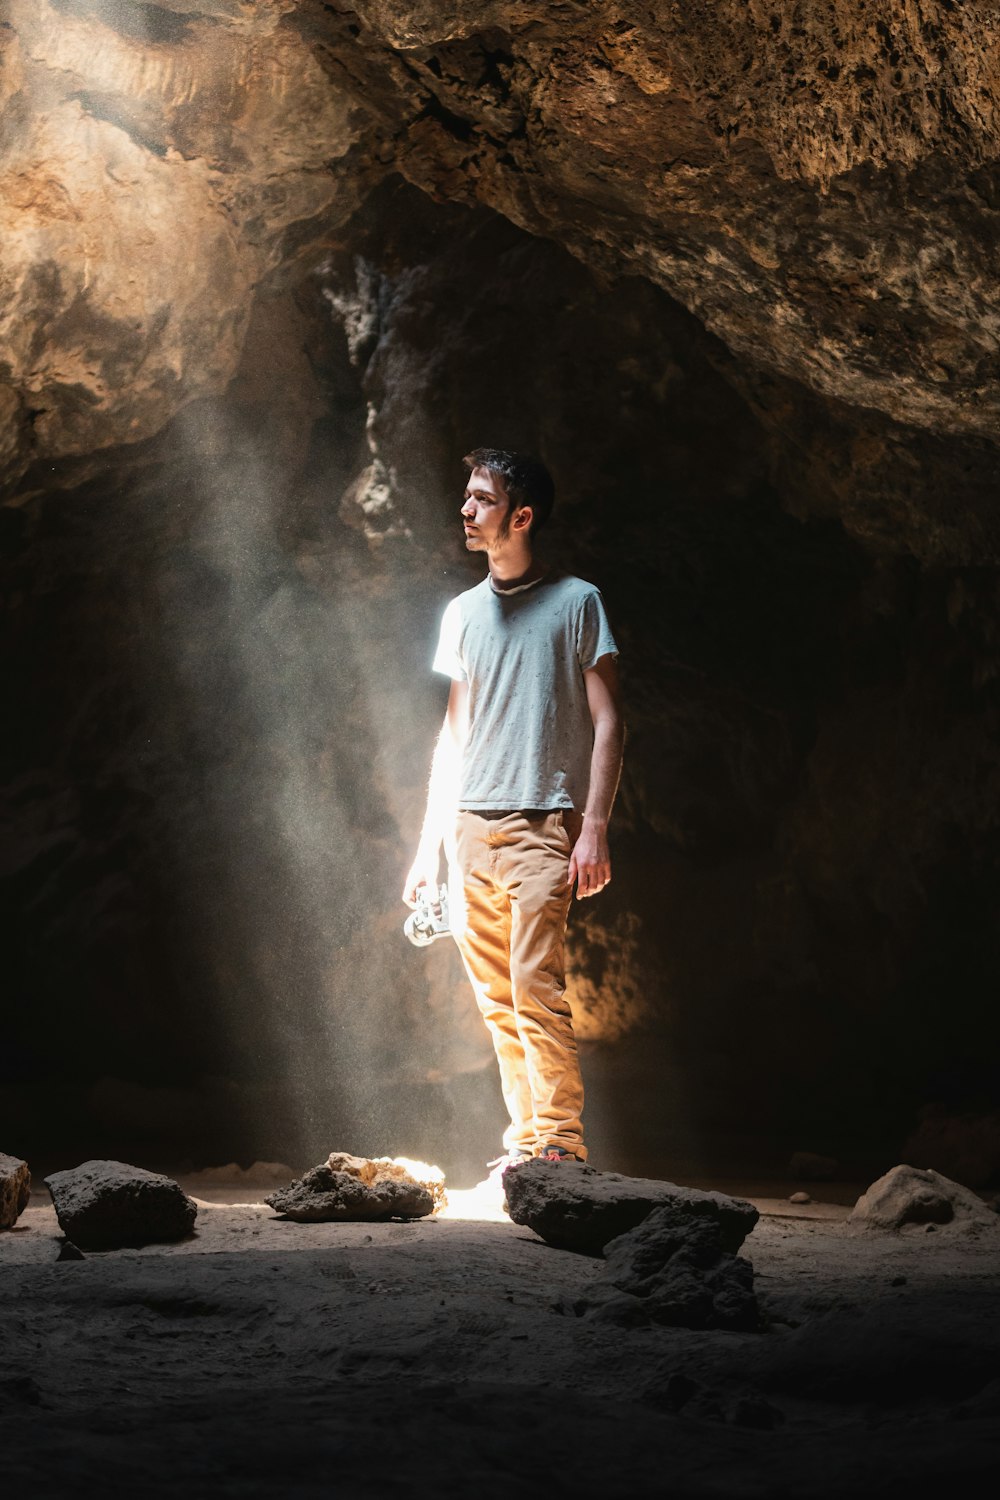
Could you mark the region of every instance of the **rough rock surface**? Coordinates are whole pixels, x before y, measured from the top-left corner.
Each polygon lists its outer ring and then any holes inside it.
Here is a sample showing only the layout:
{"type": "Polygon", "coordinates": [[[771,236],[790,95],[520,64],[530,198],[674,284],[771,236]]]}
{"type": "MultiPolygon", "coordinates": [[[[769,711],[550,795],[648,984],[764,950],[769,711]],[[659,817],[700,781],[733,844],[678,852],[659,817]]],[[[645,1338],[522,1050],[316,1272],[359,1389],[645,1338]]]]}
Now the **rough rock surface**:
{"type": "Polygon", "coordinates": [[[27,1206],[30,1198],[30,1173],[27,1162],[0,1152],[0,1230],[11,1228],[27,1206]]]}
{"type": "Polygon", "coordinates": [[[0,323],[4,362],[0,386],[0,484],[18,477],[28,463],[136,441],[158,431],[188,399],[224,390],[238,365],[256,285],[276,269],[290,265],[320,217],[326,228],[336,216],[337,164],[355,141],[348,104],[297,34],[281,24],[289,2],[105,5],[89,0],[8,0],[0,33],[0,115],[5,125],[0,171],[3,294],[0,323]]]}
{"type": "Polygon", "coordinates": [[[198,1207],[171,1178],[114,1160],[92,1160],[72,1169],[59,1171],[44,1179],[51,1193],[60,1227],[68,1239],[83,1250],[107,1250],[182,1239],[193,1231],[198,1207]]]}
{"type": "Polygon", "coordinates": [[[665,1205],[684,1216],[709,1219],[718,1225],[720,1248],[733,1255],[756,1224],[759,1214],[751,1204],[714,1191],[704,1192],[668,1183],[599,1171],[588,1166],[553,1165],[529,1161],[504,1172],[504,1188],[510,1215],[515,1223],[527,1225],[551,1245],[592,1255],[600,1254],[610,1242],[636,1227],[657,1207],[665,1205]]]}
{"type": "Polygon", "coordinates": [[[378,1172],[379,1163],[334,1152],[329,1161],[340,1163],[339,1168],[327,1163],[314,1167],[287,1187],[266,1195],[264,1201],[278,1213],[290,1219],[305,1222],[368,1220],[379,1221],[397,1218],[421,1218],[433,1212],[435,1200],[428,1188],[403,1172],[378,1172]]]}
{"type": "Polygon", "coordinates": [[[846,0],[803,9],[792,0],[748,6],[741,0],[679,6],[531,3],[441,7],[383,0],[340,14],[318,0],[303,0],[294,19],[335,78],[363,104],[377,97],[379,121],[402,172],[436,196],[485,201],[526,228],[558,238],[582,257],[646,276],[670,291],[746,362],[784,373],[836,399],[930,425],[996,433],[995,368],[998,330],[986,288],[996,283],[999,265],[987,231],[994,212],[992,166],[1000,152],[995,11],[987,0],[961,6],[935,0],[881,23],[868,7],[846,0]]]}
{"type": "Polygon", "coordinates": [[[669,1202],[654,1209],[636,1228],[610,1242],[603,1251],[608,1267],[607,1276],[592,1286],[574,1308],[575,1312],[632,1327],[650,1323],[689,1328],[725,1328],[748,1331],[759,1326],[760,1316],[753,1290],[753,1269],[749,1261],[724,1251],[720,1220],[693,1216],[669,1202]]]}
{"type": "MultiPolygon", "coordinates": [[[[830,0],[805,12],[792,0],[659,6],[569,5],[548,0],[439,7],[386,0],[345,9],[314,0],[99,5],[93,0],[10,0],[3,36],[7,80],[0,102],[16,125],[1,163],[9,371],[0,394],[6,473],[15,478],[31,460],[91,451],[151,434],[194,395],[220,390],[235,371],[254,293],[320,261],[350,210],[377,181],[398,172],[436,200],[487,205],[533,234],[556,240],[603,273],[643,277],[683,304],[728,351],[739,380],[779,442],[789,505],[837,507],[857,533],[927,555],[1000,556],[987,501],[1000,423],[997,214],[999,28],[990,0],[929,0],[884,22],[858,0],[830,0]],[[914,472],[935,460],[913,433],[965,435],[963,494],[940,495],[914,472]],[[823,484],[809,471],[821,456],[823,484]]],[[[393,493],[392,475],[361,482],[375,508],[393,493]]]]}
{"type": "Polygon", "coordinates": [[[1000,1231],[1000,1220],[975,1193],[929,1169],[919,1169],[903,1164],[895,1167],[871,1185],[858,1201],[851,1215],[850,1224],[878,1230],[899,1230],[908,1224],[978,1226],[1000,1231]]]}
{"type": "Polygon", "coordinates": [[[382,1183],[394,1181],[411,1188],[415,1184],[430,1193],[435,1209],[444,1206],[447,1200],[444,1175],[438,1167],[408,1158],[364,1158],[341,1152],[332,1152],[326,1164],[333,1172],[345,1172],[358,1178],[365,1186],[377,1189],[382,1183]]]}

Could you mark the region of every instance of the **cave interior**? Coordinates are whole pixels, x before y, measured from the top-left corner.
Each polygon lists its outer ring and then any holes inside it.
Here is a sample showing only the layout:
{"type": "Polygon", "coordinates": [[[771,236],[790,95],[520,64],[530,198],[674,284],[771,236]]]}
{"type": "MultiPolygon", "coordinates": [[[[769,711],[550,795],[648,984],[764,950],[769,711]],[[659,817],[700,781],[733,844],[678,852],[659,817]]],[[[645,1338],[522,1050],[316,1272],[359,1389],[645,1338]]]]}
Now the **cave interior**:
{"type": "MultiPolygon", "coordinates": [[[[766,47],[736,6],[626,24],[614,7],[463,7],[448,21],[432,7],[44,2],[11,5],[6,31],[9,207],[3,592],[9,712],[4,748],[9,1014],[2,1102],[16,1148],[60,1165],[68,1148],[173,1166],[270,1159],[306,1163],[322,1148],[414,1151],[468,1174],[495,1138],[499,1102],[454,955],[405,951],[396,890],[416,831],[442,690],[427,668],[441,606],[479,576],[456,531],[462,454],[479,441],[542,452],[558,483],[548,556],[601,586],[621,644],[630,740],[614,828],[615,884],[571,923],[572,987],[591,1088],[590,1123],[602,1158],[657,1170],[780,1171],[796,1149],[828,1153],[859,1179],[917,1142],[926,1162],[985,1187],[997,1174],[997,687],[996,392],[986,351],[994,217],[987,142],[947,114],[901,120],[861,110],[844,145],[853,90],[818,51],[825,37],[776,5],[766,47]],[[826,79],[823,109],[798,109],[774,48],[800,83],[826,79]],[[236,65],[243,91],[226,94],[219,79],[236,65]],[[729,76],[742,46],[750,75],[729,76]]],[[[889,66],[886,38],[828,20],[856,74],[889,66]]]]}
{"type": "Polygon", "coordinates": [[[298,1171],[334,1150],[422,1157],[464,1184],[494,1152],[503,1112],[489,1052],[451,944],[409,949],[398,892],[415,843],[444,689],[429,663],[443,605],[482,575],[459,533],[464,452],[481,443],[541,453],[559,497],[543,551],[601,588],[620,646],[629,740],[611,836],[615,881],[570,918],[570,989],[584,1059],[592,1159],[612,1169],[687,1182],[787,1181],[794,1153],[821,1154],[859,1188],[899,1160],[933,1168],[985,1194],[1000,1186],[1000,526],[996,523],[1000,397],[1000,33],[988,0],[880,9],[861,0],[625,6],[614,0],[408,0],[6,0],[1,18],[0,580],[7,710],[2,760],[5,991],[0,1145],[42,1172],[105,1156],[173,1173],[273,1161],[298,1171]]]}

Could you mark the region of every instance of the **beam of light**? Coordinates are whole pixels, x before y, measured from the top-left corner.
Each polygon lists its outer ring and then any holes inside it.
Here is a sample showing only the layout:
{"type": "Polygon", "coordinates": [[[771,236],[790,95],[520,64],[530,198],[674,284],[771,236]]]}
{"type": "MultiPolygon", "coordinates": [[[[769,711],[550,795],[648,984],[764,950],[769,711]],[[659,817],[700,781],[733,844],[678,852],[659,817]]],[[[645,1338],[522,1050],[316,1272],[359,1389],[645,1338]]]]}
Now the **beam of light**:
{"type": "Polygon", "coordinates": [[[447,1189],[447,1204],[436,1214],[437,1218],[450,1220],[510,1223],[509,1218],[503,1207],[503,1189],[483,1181],[471,1190],[447,1189]]]}
{"type": "MultiPolygon", "coordinates": [[[[364,790],[355,784],[360,771],[337,731],[337,710],[350,709],[350,679],[357,666],[345,659],[337,608],[305,587],[277,533],[287,482],[249,431],[227,429],[224,416],[205,409],[191,412],[177,425],[179,441],[196,454],[201,510],[190,541],[197,564],[192,616],[175,599],[168,624],[184,676],[205,826],[191,846],[208,867],[196,873],[215,909],[205,959],[216,971],[225,1022],[238,1054],[251,1057],[263,1085],[255,1108],[266,1111],[271,1083],[286,1094],[281,1155],[307,1155],[316,1145],[365,1152],[373,1100],[361,1052],[361,1025],[384,979],[377,952],[364,964],[355,949],[366,926],[355,810],[364,790]]],[[[358,722],[353,732],[362,744],[367,727],[358,722]]]]}
{"type": "MultiPolygon", "coordinates": [[[[407,623],[423,583],[395,576],[390,608],[376,569],[371,583],[337,553],[338,535],[323,536],[322,569],[300,565],[302,541],[286,526],[297,482],[276,456],[266,414],[260,432],[222,403],[200,403],[175,422],[170,437],[185,460],[195,503],[163,610],[165,647],[180,681],[189,780],[197,805],[182,857],[192,884],[192,922],[200,927],[199,960],[212,977],[208,1000],[229,1068],[245,1079],[239,1107],[263,1154],[307,1165],[335,1150],[372,1157],[402,1149],[412,1156],[438,1153],[451,1126],[439,1080],[462,1066],[474,1034],[478,1066],[488,1066],[492,1055],[469,995],[460,997],[467,1024],[440,1013],[427,993],[429,968],[404,939],[400,890],[409,850],[398,825],[404,809],[397,790],[413,760],[414,703],[427,684],[415,678],[406,648],[407,623]]],[[[459,1006],[452,982],[444,997],[450,1012],[459,1006]]],[[[423,776],[429,744],[418,751],[423,776]]]]}

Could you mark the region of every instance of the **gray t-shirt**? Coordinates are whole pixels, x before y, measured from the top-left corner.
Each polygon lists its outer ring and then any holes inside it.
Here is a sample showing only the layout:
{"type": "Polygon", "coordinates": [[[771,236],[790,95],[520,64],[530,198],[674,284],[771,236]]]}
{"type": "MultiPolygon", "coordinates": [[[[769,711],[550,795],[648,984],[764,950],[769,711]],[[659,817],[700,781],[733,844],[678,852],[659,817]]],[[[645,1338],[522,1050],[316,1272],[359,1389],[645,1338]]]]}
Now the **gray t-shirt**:
{"type": "Polygon", "coordinates": [[[531,585],[503,594],[494,590],[489,578],[451,601],[445,610],[433,669],[469,685],[469,732],[464,754],[458,807],[475,810],[585,808],[594,735],[583,676],[605,654],[618,654],[598,589],[571,575],[549,574],[531,585]]]}

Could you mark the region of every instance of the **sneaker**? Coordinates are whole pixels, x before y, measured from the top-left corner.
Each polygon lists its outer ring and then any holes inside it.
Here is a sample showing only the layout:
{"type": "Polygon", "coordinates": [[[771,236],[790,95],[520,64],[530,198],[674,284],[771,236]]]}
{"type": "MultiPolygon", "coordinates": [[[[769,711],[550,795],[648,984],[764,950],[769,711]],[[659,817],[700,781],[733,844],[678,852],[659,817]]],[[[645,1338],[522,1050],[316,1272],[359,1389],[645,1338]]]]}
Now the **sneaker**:
{"type": "Polygon", "coordinates": [[[540,1161],[558,1163],[566,1163],[580,1165],[584,1165],[584,1159],[558,1145],[550,1144],[539,1148],[535,1159],[540,1161]]]}
{"type": "Polygon", "coordinates": [[[487,1186],[501,1190],[503,1175],[508,1168],[516,1166],[532,1159],[530,1152],[516,1149],[502,1155],[495,1160],[487,1164],[488,1175],[478,1187],[487,1186]]]}

